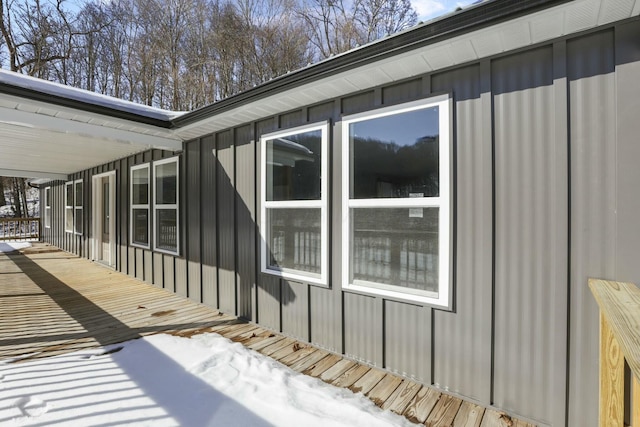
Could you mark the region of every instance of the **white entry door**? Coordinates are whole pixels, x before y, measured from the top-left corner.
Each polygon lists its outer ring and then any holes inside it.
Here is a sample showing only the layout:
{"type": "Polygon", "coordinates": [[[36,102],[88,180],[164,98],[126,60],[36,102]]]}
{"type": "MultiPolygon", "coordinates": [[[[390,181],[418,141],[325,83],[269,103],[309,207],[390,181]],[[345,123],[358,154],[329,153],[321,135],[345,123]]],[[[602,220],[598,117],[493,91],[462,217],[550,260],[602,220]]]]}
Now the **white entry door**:
{"type": "Polygon", "coordinates": [[[99,262],[110,267],[115,268],[116,258],[115,217],[116,192],[115,171],[93,176],[92,185],[93,193],[92,212],[93,223],[92,230],[92,257],[94,261],[99,262]]]}

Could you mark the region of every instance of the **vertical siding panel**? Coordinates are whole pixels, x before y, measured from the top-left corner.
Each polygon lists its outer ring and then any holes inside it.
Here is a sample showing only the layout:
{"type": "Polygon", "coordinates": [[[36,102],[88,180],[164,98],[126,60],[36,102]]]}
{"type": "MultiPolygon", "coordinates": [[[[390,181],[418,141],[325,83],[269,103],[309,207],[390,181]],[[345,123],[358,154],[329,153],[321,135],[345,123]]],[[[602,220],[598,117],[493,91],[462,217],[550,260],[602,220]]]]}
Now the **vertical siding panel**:
{"type": "Polygon", "coordinates": [[[160,253],[152,252],[153,262],[152,267],[153,269],[152,284],[160,288],[164,288],[164,280],[163,276],[164,272],[163,261],[163,255],[160,253]]]}
{"type": "Polygon", "coordinates": [[[492,255],[492,151],[490,75],[489,62],[483,62],[482,74],[479,65],[455,70],[434,76],[432,80],[432,87],[435,92],[452,92],[455,105],[454,109],[456,168],[456,210],[454,216],[456,223],[455,246],[456,250],[455,279],[455,312],[434,311],[434,383],[489,405],[491,388],[492,255]]]}
{"type": "Polygon", "coordinates": [[[616,145],[611,143],[611,136],[615,134],[615,68],[613,47],[614,39],[612,30],[606,32],[588,36],[567,43],[571,142],[571,297],[568,425],[592,426],[598,418],[598,379],[599,347],[598,343],[599,311],[591,293],[586,285],[589,277],[615,279],[615,232],[616,218],[615,197],[616,145]]]}
{"type": "Polygon", "coordinates": [[[235,179],[233,130],[218,134],[217,147],[217,156],[220,166],[217,171],[217,185],[218,237],[218,254],[219,302],[220,310],[225,313],[236,314],[237,305],[236,296],[235,223],[235,202],[236,196],[235,179]]]}
{"type": "Polygon", "coordinates": [[[418,78],[382,88],[382,104],[389,105],[401,102],[405,102],[421,98],[422,96],[422,79],[418,78]]]}
{"type": "Polygon", "coordinates": [[[355,359],[381,368],[383,364],[382,310],[382,301],[380,298],[348,293],[344,293],[344,351],[346,355],[355,359]]]}
{"type": "Polygon", "coordinates": [[[258,310],[258,320],[259,324],[277,331],[281,331],[281,302],[282,298],[281,291],[281,282],[279,278],[268,274],[260,274],[260,285],[257,292],[258,310]]]}
{"type": "Polygon", "coordinates": [[[119,189],[117,193],[118,210],[119,214],[117,225],[119,227],[118,238],[118,242],[120,250],[119,263],[119,270],[126,274],[130,274],[132,266],[130,264],[128,247],[129,237],[128,233],[129,225],[129,166],[128,159],[126,158],[118,162],[118,168],[116,174],[116,184],[119,189]]]}
{"type": "Polygon", "coordinates": [[[297,282],[282,280],[282,332],[302,340],[309,341],[309,285],[297,282]]]}
{"type": "Polygon", "coordinates": [[[341,102],[341,107],[342,113],[346,115],[368,110],[373,108],[375,104],[375,91],[371,90],[354,95],[343,98],[341,102]]]}
{"type": "Polygon", "coordinates": [[[188,297],[187,284],[187,263],[186,259],[182,258],[174,258],[175,274],[175,282],[174,284],[175,288],[175,292],[179,295],[183,297],[188,297]]]}
{"type": "Polygon", "coordinates": [[[167,290],[171,292],[176,292],[175,281],[175,263],[174,265],[175,258],[170,255],[163,255],[162,265],[163,275],[163,280],[162,287],[167,290]]]}
{"type": "Polygon", "coordinates": [[[201,234],[203,238],[201,242],[202,248],[202,302],[214,308],[218,308],[218,293],[217,256],[217,213],[216,208],[217,204],[216,177],[216,173],[218,166],[217,158],[215,155],[215,139],[212,135],[201,139],[201,153],[200,157],[201,161],[201,219],[202,227],[201,234]]]}
{"type": "Polygon", "coordinates": [[[307,113],[309,122],[312,123],[328,119],[333,117],[335,106],[334,101],[316,105],[308,108],[307,113]]]}
{"type": "Polygon", "coordinates": [[[255,175],[256,145],[253,138],[251,126],[247,126],[236,130],[236,170],[240,173],[236,173],[236,222],[237,234],[236,238],[237,250],[237,290],[238,310],[237,315],[248,319],[252,318],[252,293],[255,287],[256,267],[256,215],[255,211],[256,197],[256,179],[255,175]]]}
{"type": "Polygon", "coordinates": [[[295,110],[297,111],[290,112],[280,115],[279,122],[280,128],[289,128],[298,126],[303,124],[305,121],[302,110],[295,110]]]}
{"type": "Polygon", "coordinates": [[[546,47],[494,61],[492,70],[495,114],[495,257],[495,346],[494,405],[547,424],[560,425],[565,421],[563,415],[565,404],[564,380],[566,376],[566,344],[559,346],[557,336],[566,334],[567,324],[566,312],[567,294],[567,179],[566,138],[557,139],[556,125],[566,126],[565,111],[554,108],[556,104],[553,83],[553,50],[546,47]],[[556,123],[556,114],[563,123],[556,123]]]}
{"type": "MultiPolygon", "coordinates": [[[[204,237],[201,225],[201,202],[203,198],[201,191],[201,145],[200,141],[192,141],[186,145],[185,167],[186,183],[187,190],[185,192],[187,204],[187,209],[186,228],[187,232],[188,280],[188,295],[190,299],[198,302],[202,302],[201,277],[201,239],[204,237]]],[[[212,156],[211,152],[203,154],[205,155],[212,156]]]]}
{"type": "Polygon", "coordinates": [[[142,265],[143,270],[144,282],[151,284],[156,284],[153,276],[155,272],[154,263],[154,255],[152,251],[146,250],[142,250],[143,254],[143,267],[142,265]]]}
{"type": "MultiPolygon", "coordinates": [[[[431,371],[431,344],[432,340],[431,331],[431,308],[423,307],[385,300],[384,353],[385,368],[402,375],[407,376],[420,382],[428,384],[432,384],[431,371]]],[[[465,356],[457,354],[459,358],[465,356]]]]}
{"type": "Polygon", "coordinates": [[[340,295],[341,291],[339,286],[335,289],[327,289],[315,286],[311,286],[309,292],[309,314],[311,334],[310,341],[315,345],[337,352],[342,352],[342,322],[341,305],[336,303],[336,294],[340,295]]]}
{"type": "Polygon", "coordinates": [[[616,252],[616,280],[640,283],[640,264],[638,260],[638,243],[640,239],[640,222],[637,215],[640,210],[640,197],[638,197],[638,184],[640,180],[640,169],[637,164],[640,157],[640,145],[637,140],[640,130],[638,100],[640,96],[640,90],[638,80],[640,69],[640,51],[637,46],[640,35],[640,26],[637,21],[621,25],[616,28],[616,49],[617,89],[618,97],[616,107],[618,114],[617,153],[618,157],[617,174],[617,208],[618,218],[616,252]]]}
{"type": "Polygon", "coordinates": [[[145,251],[139,248],[134,248],[135,258],[135,277],[140,280],[145,280],[145,259],[144,255],[145,251]]]}
{"type": "Polygon", "coordinates": [[[136,252],[136,248],[130,246],[126,248],[128,261],[128,274],[132,277],[137,277],[136,266],[137,257],[136,252]]]}

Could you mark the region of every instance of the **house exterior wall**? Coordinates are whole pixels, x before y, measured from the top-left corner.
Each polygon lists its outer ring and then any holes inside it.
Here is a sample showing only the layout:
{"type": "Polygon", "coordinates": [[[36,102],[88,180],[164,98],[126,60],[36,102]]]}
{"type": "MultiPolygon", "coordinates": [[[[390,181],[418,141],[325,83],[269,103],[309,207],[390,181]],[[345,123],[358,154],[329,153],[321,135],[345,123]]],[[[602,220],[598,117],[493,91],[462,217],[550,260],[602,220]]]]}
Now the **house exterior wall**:
{"type": "MultiPolygon", "coordinates": [[[[175,154],[157,151],[144,153],[70,176],[85,179],[85,201],[91,201],[91,175],[110,170],[117,170],[119,250],[116,269],[231,314],[235,314],[291,336],[445,390],[547,426],[595,426],[597,422],[598,310],[587,288],[588,276],[640,282],[637,243],[640,239],[638,181],[640,94],[640,25],[637,19],[580,35],[396,83],[309,106],[187,142],[180,156],[181,256],[172,256],[129,246],[129,167],[175,154]],[[453,293],[454,308],[451,312],[341,289],[342,147],[342,116],[442,94],[450,93],[453,101],[453,293]],[[260,161],[257,141],[265,133],[326,120],[330,122],[329,288],[260,273],[259,193],[260,161]]],[[[52,187],[53,225],[44,232],[44,240],[88,258],[90,205],[85,203],[85,234],[71,237],[63,233],[63,182],[52,187]]]]}

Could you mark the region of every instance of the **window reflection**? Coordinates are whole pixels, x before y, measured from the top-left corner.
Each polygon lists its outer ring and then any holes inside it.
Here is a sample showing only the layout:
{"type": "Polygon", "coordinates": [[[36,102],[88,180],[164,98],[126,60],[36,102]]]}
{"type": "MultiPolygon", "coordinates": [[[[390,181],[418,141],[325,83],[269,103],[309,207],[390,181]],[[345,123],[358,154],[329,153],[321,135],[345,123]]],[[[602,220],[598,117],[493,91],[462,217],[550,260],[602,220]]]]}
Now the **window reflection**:
{"type": "Polygon", "coordinates": [[[267,174],[267,201],[302,200],[319,200],[321,196],[321,144],[322,132],[319,130],[266,140],[267,174]]]}
{"type": "Polygon", "coordinates": [[[439,119],[438,106],[404,113],[355,122],[349,125],[351,160],[351,198],[356,199],[381,198],[433,197],[439,196],[439,119]]]}

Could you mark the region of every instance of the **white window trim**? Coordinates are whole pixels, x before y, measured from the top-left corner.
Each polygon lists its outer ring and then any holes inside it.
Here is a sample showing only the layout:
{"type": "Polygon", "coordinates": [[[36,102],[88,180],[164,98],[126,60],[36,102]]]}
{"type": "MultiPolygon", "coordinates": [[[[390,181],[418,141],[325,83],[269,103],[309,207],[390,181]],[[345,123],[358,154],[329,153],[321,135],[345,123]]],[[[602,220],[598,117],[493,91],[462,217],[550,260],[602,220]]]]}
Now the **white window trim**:
{"type": "MultiPolygon", "coordinates": [[[[73,221],[74,234],[79,235],[83,235],[83,229],[79,232],[75,229],[76,225],[75,221],[78,214],[83,215],[84,207],[84,186],[83,181],[84,180],[80,179],[73,182],[73,194],[74,204],[73,208],[74,214],[74,223],[73,221]],[[81,206],[76,206],[76,185],[82,184],[83,188],[82,189],[83,198],[83,202],[81,206]]],[[[82,226],[84,230],[84,217],[82,226]]]]}
{"type": "Polygon", "coordinates": [[[66,181],[64,187],[64,202],[65,206],[64,211],[64,229],[66,233],[73,233],[75,224],[74,221],[74,208],[75,192],[74,181],[66,181]],[[68,191],[68,187],[71,187],[71,203],[69,206],[69,201],[67,197],[68,191]],[[69,212],[71,213],[71,229],[67,228],[69,212]]]}
{"type": "Polygon", "coordinates": [[[342,290],[419,303],[445,309],[452,309],[451,272],[451,206],[451,130],[451,101],[447,94],[426,99],[343,117],[342,123],[342,290]],[[349,185],[350,181],[350,159],[349,125],[353,123],[432,107],[439,106],[439,197],[422,198],[384,199],[350,199],[349,185]],[[434,292],[414,290],[391,285],[372,284],[372,286],[350,283],[350,212],[352,208],[363,208],[366,207],[376,208],[393,207],[439,207],[438,243],[439,275],[437,296],[434,292]]]}
{"type": "Polygon", "coordinates": [[[260,259],[261,267],[261,272],[287,279],[295,280],[322,286],[328,288],[328,194],[329,170],[328,166],[329,122],[325,121],[262,135],[260,139],[261,194],[260,199],[261,205],[260,219],[261,253],[260,259]],[[314,200],[266,201],[267,188],[266,153],[266,141],[271,139],[284,137],[317,130],[321,130],[321,200],[314,200]],[[321,212],[321,252],[320,257],[321,263],[320,274],[307,273],[297,270],[285,268],[276,269],[268,267],[268,251],[267,247],[268,235],[266,216],[268,208],[319,208],[321,212]]]}
{"type": "Polygon", "coordinates": [[[51,227],[51,208],[50,193],[51,187],[46,187],[44,193],[44,222],[45,228],[50,229],[51,227]]]}
{"type": "MultiPolygon", "coordinates": [[[[150,249],[151,245],[151,238],[154,233],[151,232],[151,211],[150,207],[152,194],[151,167],[150,162],[133,166],[130,169],[130,183],[129,187],[130,191],[130,224],[129,228],[130,238],[130,246],[146,249],[150,249]],[[135,169],[136,170],[147,168],[147,183],[148,187],[147,194],[148,195],[147,204],[133,204],[133,177],[135,169]],[[133,213],[134,209],[147,209],[147,234],[149,243],[146,245],[134,242],[134,228],[133,213]]],[[[153,196],[155,200],[155,194],[153,196]]]]}
{"type": "Polygon", "coordinates": [[[179,156],[169,158],[160,160],[153,162],[153,175],[154,180],[156,176],[156,166],[169,163],[176,162],[176,204],[156,204],[156,189],[154,184],[153,188],[153,222],[154,226],[153,231],[153,250],[157,252],[164,253],[172,255],[179,256],[180,252],[180,209],[179,211],[180,193],[179,156]],[[159,248],[156,246],[158,241],[156,234],[157,229],[154,225],[158,224],[157,211],[165,209],[168,210],[172,209],[176,211],[176,252],[165,249],[159,248]]]}

